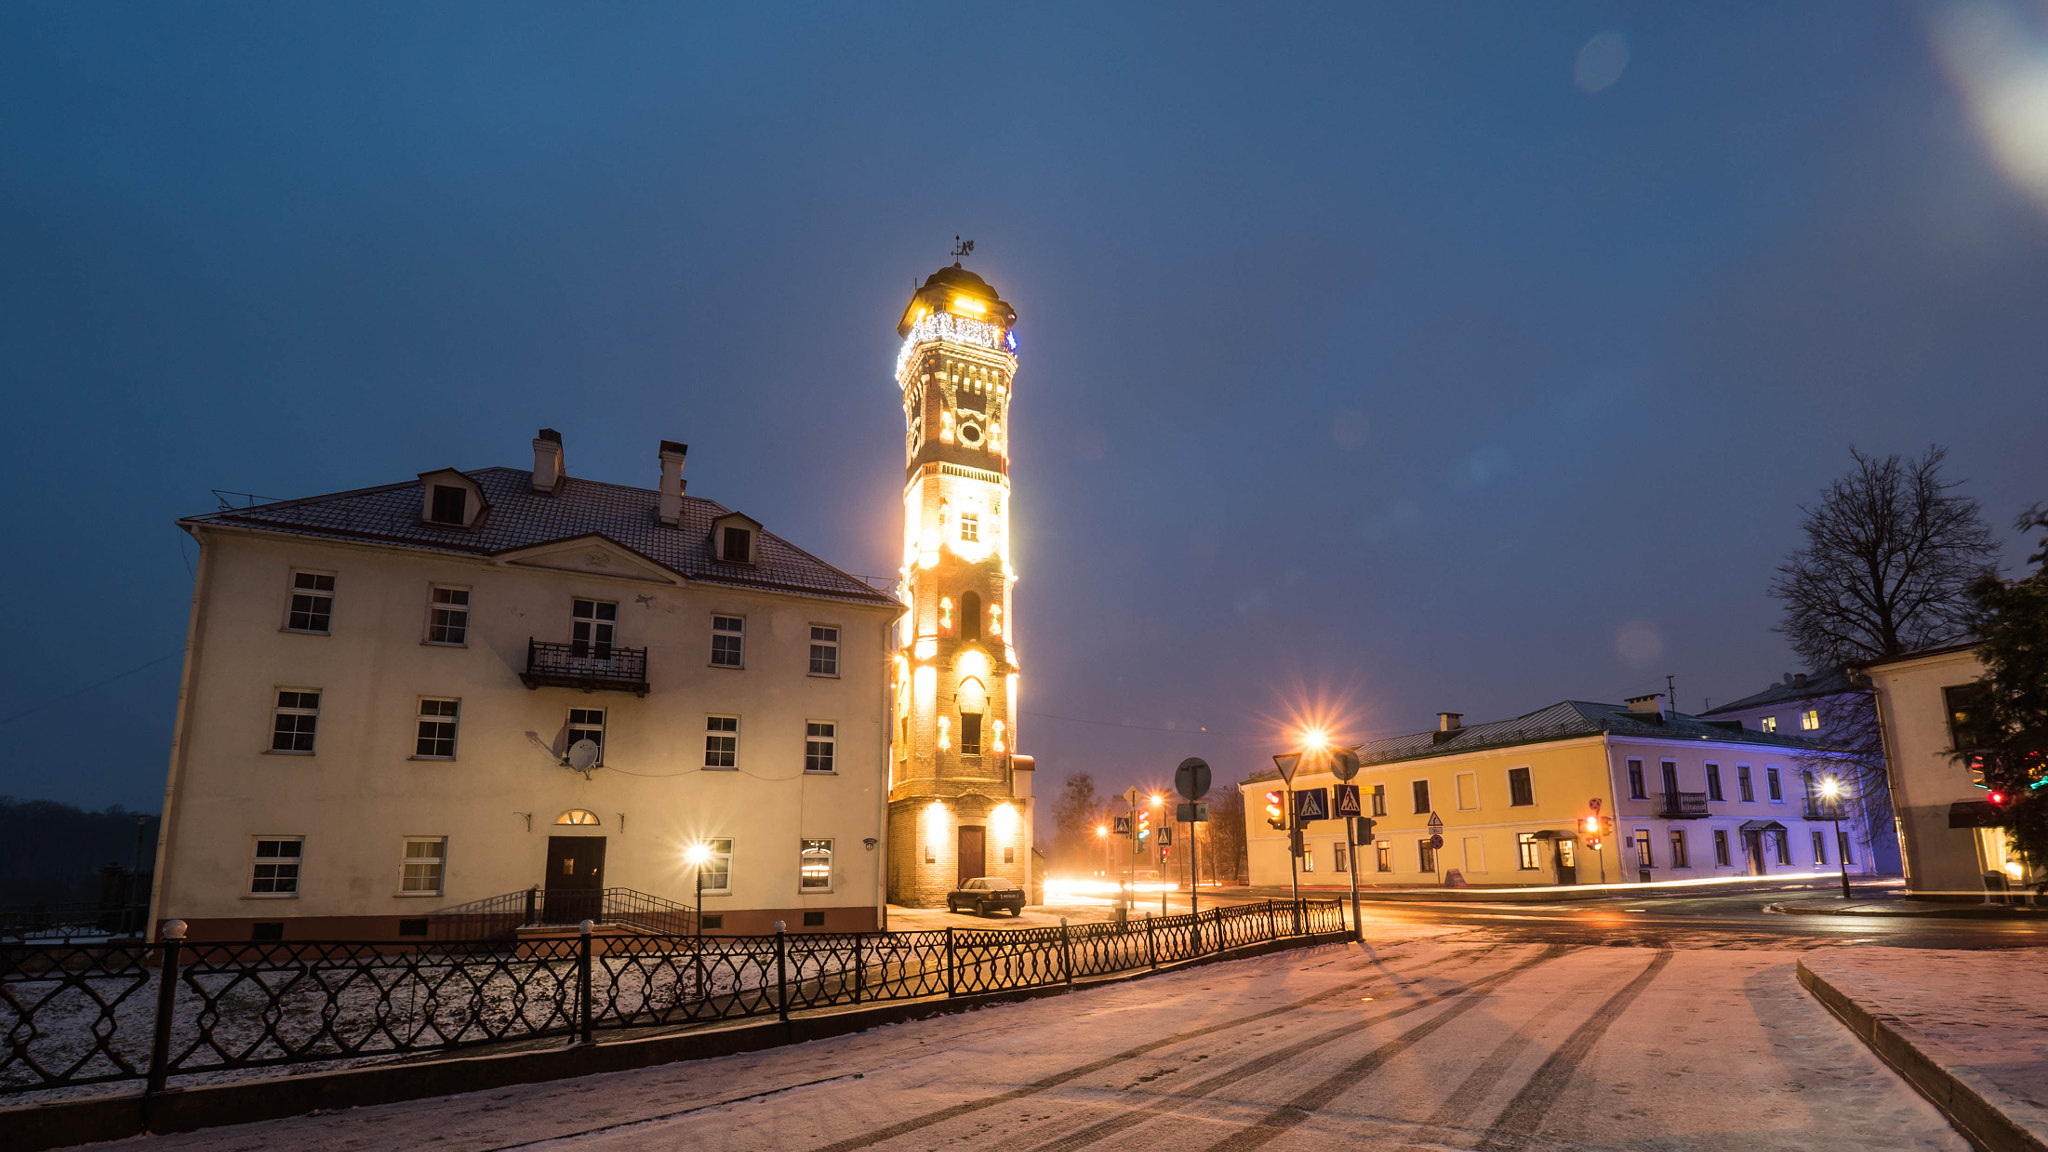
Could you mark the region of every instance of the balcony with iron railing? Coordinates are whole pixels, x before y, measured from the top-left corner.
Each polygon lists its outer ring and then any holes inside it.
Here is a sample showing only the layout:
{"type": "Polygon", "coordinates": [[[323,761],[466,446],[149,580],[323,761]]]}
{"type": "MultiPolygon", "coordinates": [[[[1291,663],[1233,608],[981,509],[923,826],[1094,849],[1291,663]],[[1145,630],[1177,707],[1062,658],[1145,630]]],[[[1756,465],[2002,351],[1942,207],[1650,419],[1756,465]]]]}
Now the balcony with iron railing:
{"type": "Polygon", "coordinates": [[[1682,819],[1704,818],[1710,815],[1707,794],[1703,792],[1663,791],[1658,814],[1659,818],[1682,819]]]}
{"type": "Polygon", "coordinates": [[[1816,795],[1806,797],[1804,803],[1804,818],[1808,820],[1823,821],[1845,818],[1848,814],[1845,802],[1846,798],[1831,800],[1816,795]]]}
{"type": "Polygon", "coordinates": [[[603,690],[630,691],[643,698],[651,689],[647,677],[647,649],[583,642],[561,643],[543,642],[530,638],[526,669],[521,674],[521,680],[530,690],[546,686],[576,688],[588,692],[603,690]]]}

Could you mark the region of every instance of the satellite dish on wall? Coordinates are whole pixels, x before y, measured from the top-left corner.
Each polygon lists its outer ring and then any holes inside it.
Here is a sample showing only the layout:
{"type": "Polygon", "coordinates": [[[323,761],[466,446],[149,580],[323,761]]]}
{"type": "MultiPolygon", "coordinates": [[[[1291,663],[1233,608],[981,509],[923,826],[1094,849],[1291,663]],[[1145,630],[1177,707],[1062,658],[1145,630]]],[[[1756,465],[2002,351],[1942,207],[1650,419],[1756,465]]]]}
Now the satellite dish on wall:
{"type": "Polygon", "coordinates": [[[588,771],[596,762],[599,756],[599,747],[596,742],[584,738],[571,745],[563,762],[565,766],[588,775],[588,771]]]}

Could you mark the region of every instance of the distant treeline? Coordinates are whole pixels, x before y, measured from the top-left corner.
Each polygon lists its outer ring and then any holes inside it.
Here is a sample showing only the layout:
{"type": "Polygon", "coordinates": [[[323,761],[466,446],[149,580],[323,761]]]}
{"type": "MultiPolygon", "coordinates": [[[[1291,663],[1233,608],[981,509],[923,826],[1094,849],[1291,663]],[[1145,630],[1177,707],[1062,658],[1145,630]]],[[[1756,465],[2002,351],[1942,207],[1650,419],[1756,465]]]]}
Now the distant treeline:
{"type": "MultiPolygon", "coordinates": [[[[160,823],[159,816],[129,811],[117,805],[95,813],[55,801],[0,798],[0,907],[97,902],[103,898],[107,865],[115,865],[125,875],[136,863],[139,817],[142,821],[140,871],[152,872],[160,823]]],[[[123,882],[116,889],[125,893],[132,885],[123,882]]],[[[147,900],[146,886],[139,895],[147,900]]]]}

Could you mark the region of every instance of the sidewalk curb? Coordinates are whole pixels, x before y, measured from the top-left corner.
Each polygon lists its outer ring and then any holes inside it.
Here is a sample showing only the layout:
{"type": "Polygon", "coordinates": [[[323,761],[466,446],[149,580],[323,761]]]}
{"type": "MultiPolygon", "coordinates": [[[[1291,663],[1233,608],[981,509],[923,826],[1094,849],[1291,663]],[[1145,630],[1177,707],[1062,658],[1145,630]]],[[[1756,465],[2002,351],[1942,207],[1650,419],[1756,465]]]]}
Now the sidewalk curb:
{"type": "Polygon", "coordinates": [[[1350,941],[1349,930],[1255,942],[1185,960],[1076,980],[1071,988],[1059,983],[953,997],[939,997],[794,1013],[787,1022],[770,1018],[664,1035],[466,1055],[458,1054],[173,1089],[145,1103],[141,1092],[106,1094],[0,1108],[0,1152],[33,1152],[148,1133],[161,1134],[292,1117],[316,1111],[379,1105],[725,1056],[862,1032],[871,1028],[1108,986],[1232,960],[1350,941]]]}
{"type": "Polygon", "coordinates": [[[1892,911],[1858,911],[1848,908],[1809,907],[1801,908],[1779,903],[1766,905],[1765,911],[1777,914],[1796,916],[1858,916],[1882,918],[2002,921],[2030,921],[2048,919],[2048,911],[2037,909],[2005,908],[1986,910],[1977,905],[1959,905],[1954,910],[1938,908],[1915,908],[1892,911]]]}
{"type": "Polygon", "coordinates": [[[1893,1027],[1891,1017],[1871,1013],[1809,969],[1802,957],[1797,964],[1797,979],[1809,992],[1852,1030],[1875,1054],[1936,1106],[1975,1149],[1985,1152],[2048,1152],[2048,1143],[2012,1118],[1915,1046],[1893,1027]]]}

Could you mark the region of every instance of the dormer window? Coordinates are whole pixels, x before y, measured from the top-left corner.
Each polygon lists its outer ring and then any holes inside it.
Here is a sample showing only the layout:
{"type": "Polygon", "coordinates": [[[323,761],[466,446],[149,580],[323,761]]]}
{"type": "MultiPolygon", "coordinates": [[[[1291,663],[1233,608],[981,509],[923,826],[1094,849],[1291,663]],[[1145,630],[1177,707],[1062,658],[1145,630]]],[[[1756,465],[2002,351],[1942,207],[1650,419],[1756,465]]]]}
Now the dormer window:
{"type": "Polygon", "coordinates": [[[468,493],[465,489],[456,486],[436,484],[432,486],[430,518],[433,522],[459,525],[466,522],[468,493]]]}
{"type": "Polygon", "coordinates": [[[743,514],[730,513],[713,521],[711,542],[716,560],[728,563],[757,564],[760,524],[743,514]]]}
{"type": "Polygon", "coordinates": [[[473,528],[488,507],[481,488],[474,480],[453,468],[419,474],[422,496],[421,521],[430,524],[473,528]]]}

